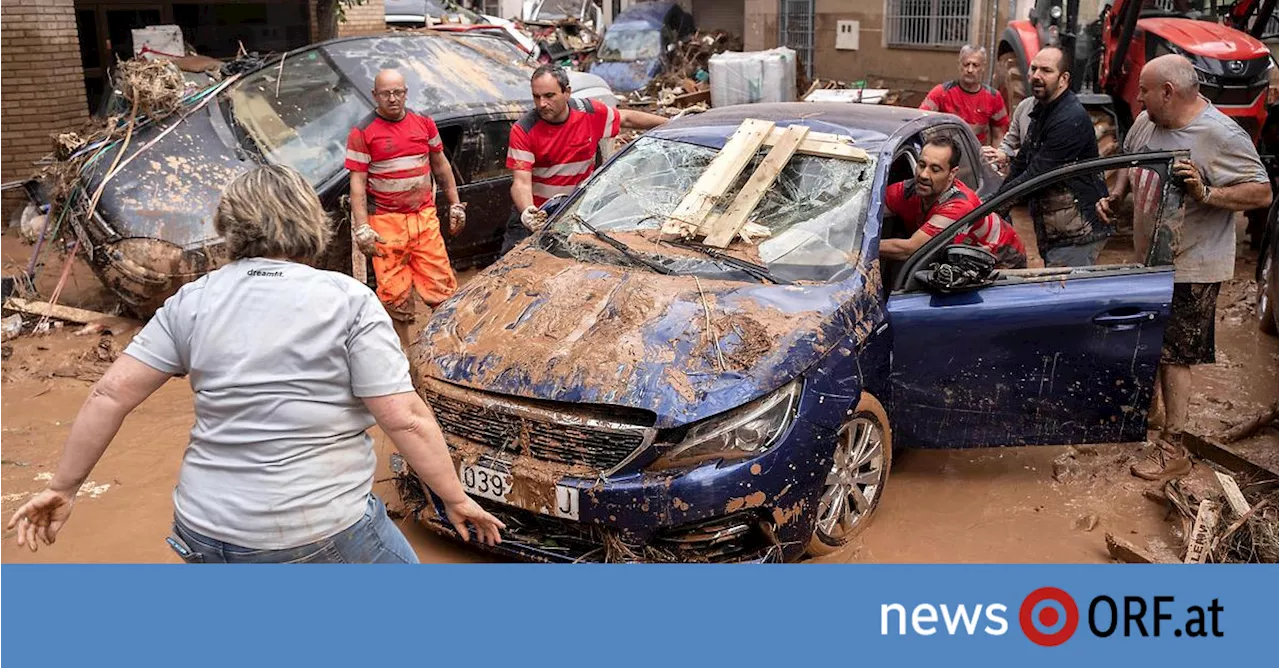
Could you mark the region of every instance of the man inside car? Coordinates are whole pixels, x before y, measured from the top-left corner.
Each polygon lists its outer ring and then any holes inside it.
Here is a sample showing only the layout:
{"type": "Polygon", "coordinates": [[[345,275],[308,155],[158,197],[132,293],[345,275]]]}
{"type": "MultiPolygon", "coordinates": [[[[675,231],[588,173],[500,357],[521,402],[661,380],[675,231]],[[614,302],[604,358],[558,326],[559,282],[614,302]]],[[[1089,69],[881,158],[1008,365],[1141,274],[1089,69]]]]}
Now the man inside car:
{"type": "MultiPolygon", "coordinates": [[[[907,259],[929,240],[980,205],[981,201],[974,192],[957,178],[961,157],[961,148],[951,137],[938,135],[928,139],[922,148],[914,178],[889,185],[885,194],[885,207],[900,219],[912,234],[906,239],[881,239],[880,256],[885,259],[902,261],[907,259]]],[[[1025,268],[1027,263],[1025,249],[1012,225],[994,212],[956,235],[954,243],[981,247],[996,255],[999,268],[1025,268]]]]}

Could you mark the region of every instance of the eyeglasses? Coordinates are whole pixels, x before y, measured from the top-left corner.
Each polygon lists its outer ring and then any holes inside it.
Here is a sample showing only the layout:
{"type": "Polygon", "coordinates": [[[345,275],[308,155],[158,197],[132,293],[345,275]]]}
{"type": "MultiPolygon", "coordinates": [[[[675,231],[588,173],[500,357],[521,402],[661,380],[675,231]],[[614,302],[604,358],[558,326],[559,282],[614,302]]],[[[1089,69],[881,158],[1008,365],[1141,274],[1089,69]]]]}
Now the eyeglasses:
{"type": "Polygon", "coordinates": [[[399,99],[407,97],[407,90],[403,89],[399,89],[397,90],[387,90],[375,92],[375,96],[381,99],[399,99]]]}

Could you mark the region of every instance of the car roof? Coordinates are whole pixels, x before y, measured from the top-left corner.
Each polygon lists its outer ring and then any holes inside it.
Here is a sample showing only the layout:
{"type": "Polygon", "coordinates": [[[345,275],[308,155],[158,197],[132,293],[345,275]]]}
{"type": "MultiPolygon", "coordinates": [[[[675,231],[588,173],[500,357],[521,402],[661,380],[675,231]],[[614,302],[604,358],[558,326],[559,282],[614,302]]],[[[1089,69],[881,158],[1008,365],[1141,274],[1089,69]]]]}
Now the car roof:
{"type": "MultiPolygon", "coordinates": [[[[325,54],[338,70],[361,92],[371,91],[376,74],[383,68],[398,69],[405,78],[411,96],[406,106],[418,112],[441,118],[474,114],[478,111],[522,111],[531,105],[529,78],[533,68],[520,62],[502,43],[502,37],[474,34],[459,35],[424,32],[397,32],[378,35],[344,38],[320,43],[313,49],[325,54]]],[[[307,57],[307,49],[290,54],[290,58],[307,57]]]]}
{"type": "Polygon", "coordinates": [[[661,138],[720,148],[744,120],[753,119],[771,121],[780,126],[799,124],[809,126],[812,131],[852,136],[856,145],[870,152],[878,152],[889,138],[899,133],[912,133],[953,118],[947,115],[896,106],[832,102],[828,103],[792,102],[788,103],[762,103],[716,108],[703,113],[686,116],[653,130],[649,134],[661,138]]]}
{"type": "Polygon", "coordinates": [[[668,14],[676,3],[672,2],[644,2],[632,6],[617,15],[614,22],[641,22],[660,27],[665,21],[668,14]]]}

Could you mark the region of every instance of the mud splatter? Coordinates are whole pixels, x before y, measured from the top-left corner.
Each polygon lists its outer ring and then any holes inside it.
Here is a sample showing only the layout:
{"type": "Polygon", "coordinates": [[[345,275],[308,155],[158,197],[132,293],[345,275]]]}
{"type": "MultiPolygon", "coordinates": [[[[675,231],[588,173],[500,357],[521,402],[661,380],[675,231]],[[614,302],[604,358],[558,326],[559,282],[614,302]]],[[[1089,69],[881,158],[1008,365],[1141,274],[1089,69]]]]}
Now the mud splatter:
{"type": "Polygon", "coordinates": [[[748,508],[752,508],[761,506],[767,501],[767,495],[762,491],[758,491],[743,497],[736,497],[730,500],[726,506],[725,513],[731,513],[748,508]]]}

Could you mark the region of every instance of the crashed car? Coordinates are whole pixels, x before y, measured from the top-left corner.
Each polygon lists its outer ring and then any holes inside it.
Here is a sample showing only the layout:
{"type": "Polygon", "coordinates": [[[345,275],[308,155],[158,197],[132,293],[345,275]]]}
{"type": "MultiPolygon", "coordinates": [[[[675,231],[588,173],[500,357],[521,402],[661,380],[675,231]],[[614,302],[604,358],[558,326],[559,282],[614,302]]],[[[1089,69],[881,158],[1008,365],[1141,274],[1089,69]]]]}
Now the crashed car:
{"type": "MultiPolygon", "coordinates": [[[[415,385],[435,411],[465,488],[508,526],[498,552],[523,559],[550,561],[783,561],[835,551],[864,529],[885,493],[895,449],[1141,441],[1174,285],[1165,210],[1175,210],[1180,196],[1167,180],[1174,153],[1109,158],[1063,167],[992,198],[900,263],[878,258],[879,239],[907,234],[885,211],[882,194],[892,181],[909,178],[926,134],[950,133],[961,141],[963,178],[980,180],[978,142],[956,116],[869,105],[791,103],[721,108],[668,123],[628,145],[576,192],[557,203],[546,227],[467,284],[437,310],[423,332],[415,385]],[[1072,177],[1122,167],[1149,171],[1161,206],[1150,218],[1154,232],[1133,251],[1146,262],[1077,268],[1004,270],[964,286],[950,279],[951,239],[984,216],[1072,177]],[[718,248],[662,238],[662,227],[745,118],[849,137],[866,154],[856,161],[801,153],[789,160],[751,218],[770,233],[765,241],[718,248]]],[[[392,461],[406,507],[435,530],[454,536],[438,502],[400,458],[392,461]]],[[[762,148],[729,191],[740,187],[768,151],[762,148]]]]}
{"type": "MultiPolygon", "coordinates": [[[[339,39],[300,49],[221,82],[193,97],[179,114],[137,129],[116,171],[106,178],[120,144],[99,153],[80,175],[84,193],[102,188],[101,199],[88,220],[73,219],[73,228],[90,263],[103,282],[137,315],[148,316],[183,284],[222,264],[222,241],[213,228],[213,213],[223,188],[237,176],[261,164],[284,164],[299,170],[316,189],[335,223],[334,238],[322,267],[352,273],[352,256],[347,205],[348,173],[343,167],[346,137],[353,126],[366,122],[375,111],[369,94],[377,71],[388,66],[402,71],[411,94],[409,108],[434,117],[454,169],[460,197],[468,206],[468,225],[459,235],[445,239],[456,270],[490,262],[499,255],[504,225],[510,213],[510,172],[504,167],[511,124],[533,106],[528,84],[532,71],[508,42],[491,36],[397,33],[378,36],[339,39]]],[[[571,82],[585,94],[613,98],[595,77],[571,72],[571,82]]]]}
{"type": "Polygon", "coordinates": [[[653,77],[660,73],[671,49],[682,39],[694,33],[695,25],[692,16],[679,5],[671,2],[648,2],[634,5],[620,14],[605,32],[589,71],[603,78],[616,92],[626,94],[645,87],[653,77]]]}

